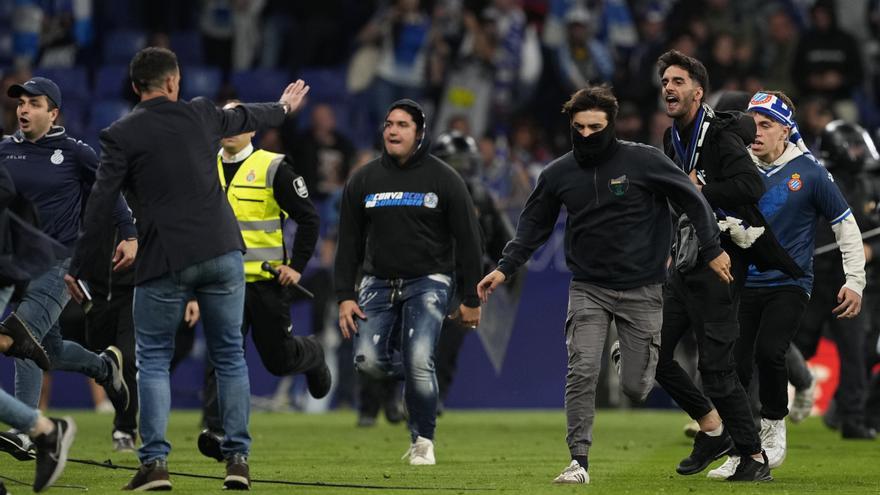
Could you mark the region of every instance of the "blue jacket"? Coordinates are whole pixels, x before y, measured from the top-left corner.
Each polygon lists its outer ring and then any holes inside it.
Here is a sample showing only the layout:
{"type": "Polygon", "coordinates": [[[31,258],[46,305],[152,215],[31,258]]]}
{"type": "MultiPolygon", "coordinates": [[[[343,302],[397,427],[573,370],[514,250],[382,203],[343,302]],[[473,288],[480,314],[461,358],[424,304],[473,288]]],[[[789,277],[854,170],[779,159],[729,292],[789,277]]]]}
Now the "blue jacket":
{"type": "MultiPolygon", "coordinates": [[[[35,205],[38,211],[41,229],[47,234],[69,248],[73,247],[77,239],[81,223],[82,210],[94,182],[99,161],[94,150],[85,143],[67,136],[63,127],[54,126],[48,134],[35,142],[26,141],[20,130],[0,141],[0,163],[8,170],[18,193],[35,205]]],[[[113,223],[126,238],[136,237],[137,233],[130,209],[120,194],[113,209],[113,223]]]]}

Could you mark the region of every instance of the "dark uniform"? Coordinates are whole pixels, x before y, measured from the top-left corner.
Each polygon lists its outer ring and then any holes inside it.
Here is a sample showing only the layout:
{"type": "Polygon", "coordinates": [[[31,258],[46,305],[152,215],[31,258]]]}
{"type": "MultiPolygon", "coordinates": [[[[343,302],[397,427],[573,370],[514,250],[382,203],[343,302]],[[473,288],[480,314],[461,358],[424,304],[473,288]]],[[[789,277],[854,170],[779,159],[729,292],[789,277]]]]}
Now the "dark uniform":
{"type": "MultiPolygon", "coordinates": [[[[306,373],[310,391],[318,399],[329,392],[330,377],[321,346],[313,337],[293,336],[290,317],[291,289],[281,285],[262,266],[265,261],[275,265],[283,263],[301,274],[312,255],[318,236],[319,218],[303,180],[281,155],[248,148],[236,155],[236,162],[227,162],[218,157],[218,166],[222,183],[237,219],[248,250],[245,256],[245,304],[242,332],[245,336],[253,326],[253,339],[262,362],[269,372],[277,376],[306,373]],[[282,230],[284,220],[289,217],[298,224],[290,258],[284,245],[282,230]]],[[[205,386],[204,421],[208,430],[200,436],[199,447],[203,454],[222,460],[218,436],[222,431],[213,369],[209,368],[205,386]]]]}
{"type": "MultiPolygon", "coordinates": [[[[876,261],[866,266],[869,283],[862,302],[862,312],[853,319],[837,319],[831,310],[838,305],[837,292],[844,281],[840,251],[815,256],[815,287],[795,342],[806,358],[813,357],[826,324],[837,347],[840,358],[840,381],[835,396],[835,414],[827,415],[827,423],[840,428],[843,438],[874,438],[876,433],[865,426],[865,408],[868,372],[865,344],[868,338],[870,314],[876,295],[871,293],[871,278],[876,278],[876,261]]],[[[857,125],[831,122],[822,134],[820,153],[823,163],[831,172],[838,186],[849,204],[862,233],[880,226],[875,216],[871,214],[872,186],[863,170],[865,164],[877,156],[871,157],[872,144],[868,146],[869,137],[857,125]]],[[[817,247],[836,242],[830,228],[821,225],[817,232],[817,247]]],[[[880,237],[867,241],[876,255],[880,249],[880,237]]]]}

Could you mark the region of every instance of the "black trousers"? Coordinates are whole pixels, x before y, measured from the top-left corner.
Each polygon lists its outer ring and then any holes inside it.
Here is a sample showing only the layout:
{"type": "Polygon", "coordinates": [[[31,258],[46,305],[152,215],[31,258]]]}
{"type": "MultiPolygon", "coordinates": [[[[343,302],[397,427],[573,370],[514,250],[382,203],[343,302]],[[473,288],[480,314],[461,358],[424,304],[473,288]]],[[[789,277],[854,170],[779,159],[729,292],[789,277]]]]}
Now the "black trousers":
{"type": "Polygon", "coordinates": [[[445,318],[436,350],[435,362],[439,393],[441,403],[445,401],[457,370],[458,355],[468,333],[473,330],[452,319],[445,318]]]}
{"type": "MultiPolygon", "coordinates": [[[[290,305],[292,298],[288,290],[274,281],[247,282],[246,289],[242,334],[246,337],[251,327],[253,340],[261,360],[267,371],[276,376],[290,375],[308,371],[324,364],[323,351],[316,339],[293,335],[290,318],[290,305]]],[[[219,412],[216,381],[213,367],[209,364],[206,369],[203,409],[205,426],[213,431],[222,432],[222,423],[219,412]]]]}
{"type": "Polygon", "coordinates": [[[739,298],[747,269],[746,261],[734,250],[729,250],[732,264],[731,271],[735,281],[731,284],[724,283],[706,266],[685,274],[673,271],[664,289],[663,325],[661,331],[661,349],[655,378],[672,398],[695,420],[716,408],[741,455],[752,455],[762,450],[756,426],[752,418],[747,394],[739,380],[733,358],[735,343],[739,335],[738,310],[739,298]],[[702,392],[694,383],[692,379],[674,358],[675,347],[684,334],[692,329],[696,337],[698,353],[698,366],[703,384],[702,392]]]}
{"type": "Polygon", "coordinates": [[[106,294],[93,293],[92,309],[86,314],[86,334],[87,348],[99,352],[112,344],[119,348],[123,357],[123,378],[129,390],[130,398],[129,408],[125,412],[115,411],[114,429],[135,436],[137,428],[137,416],[139,408],[138,389],[136,380],[137,370],[135,354],[135,334],[132,309],[134,287],[114,287],[109,302],[106,294]]]}
{"type": "Polygon", "coordinates": [[[740,336],[735,345],[735,356],[738,376],[744,388],[748,390],[753,378],[753,370],[757,364],[758,376],[758,394],[761,406],[761,417],[773,420],[783,419],[788,413],[787,405],[788,401],[788,375],[786,357],[790,343],[798,329],[809,299],[805,291],[798,286],[780,286],[763,288],[745,288],[742,293],[739,309],[740,336]]]}
{"type": "Polygon", "coordinates": [[[842,421],[855,421],[861,423],[865,412],[865,398],[867,386],[867,368],[865,360],[865,340],[868,329],[868,316],[865,312],[870,311],[870,307],[863,304],[862,312],[853,319],[839,319],[831,312],[838,304],[836,297],[841,285],[836,283],[822,282],[817,271],[816,283],[799,331],[795,338],[795,342],[805,357],[810,358],[815,354],[823,329],[827,323],[832,338],[836,344],[840,360],[840,381],[834,398],[842,421]]]}

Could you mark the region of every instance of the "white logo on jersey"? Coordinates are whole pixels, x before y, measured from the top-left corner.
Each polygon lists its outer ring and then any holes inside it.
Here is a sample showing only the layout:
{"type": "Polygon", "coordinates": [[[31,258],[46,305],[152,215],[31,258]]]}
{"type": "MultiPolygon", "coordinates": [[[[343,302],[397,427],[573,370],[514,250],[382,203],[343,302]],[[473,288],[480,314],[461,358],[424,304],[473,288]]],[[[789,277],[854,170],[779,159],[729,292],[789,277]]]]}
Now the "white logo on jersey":
{"type": "Polygon", "coordinates": [[[61,149],[56,149],[50,158],[50,162],[53,164],[58,165],[64,162],[64,157],[61,149]]]}
{"type": "Polygon", "coordinates": [[[299,196],[303,198],[307,198],[309,193],[303,178],[298,176],[293,182],[293,184],[295,191],[299,196]]]}
{"type": "Polygon", "coordinates": [[[430,192],[424,195],[424,206],[428,208],[435,208],[438,204],[438,197],[434,192],[430,192]]]}

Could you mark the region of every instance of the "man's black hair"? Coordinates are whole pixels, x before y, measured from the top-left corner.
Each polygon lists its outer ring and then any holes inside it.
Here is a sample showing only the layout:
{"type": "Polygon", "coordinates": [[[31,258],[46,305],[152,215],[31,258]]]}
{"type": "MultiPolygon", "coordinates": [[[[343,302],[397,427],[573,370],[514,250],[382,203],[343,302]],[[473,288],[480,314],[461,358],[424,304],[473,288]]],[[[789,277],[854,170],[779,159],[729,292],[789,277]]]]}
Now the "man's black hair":
{"type": "Polygon", "coordinates": [[[148,47],[139,51],[132,59],[130,65],[130,76],[133,83],[139,92],[143,92],[152,89],[156,89],[160,87],[164,78],[179,69],[176,55],[170,50],[164,48],[154,47],[148,47]]]}
{"type": "Polygon", "coordinates": [[[687,71],[691,79],[695,81],[699,86],[703,88],[704,96],[708,94],[710,89],[707,71],[703,63],[696,59],[680,52],[676,50],[669,50],[658,58],[657,66],[658,68],[658,75],[662,78],[665,71],[671,66],[677,66],[687,71]]]}

